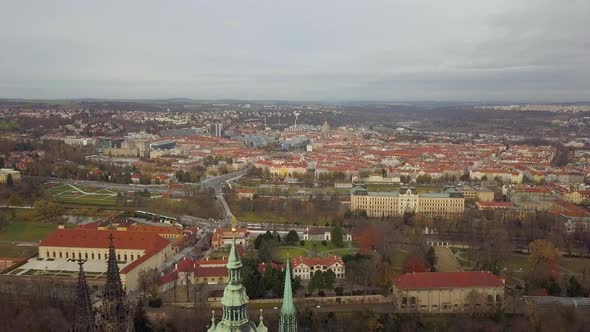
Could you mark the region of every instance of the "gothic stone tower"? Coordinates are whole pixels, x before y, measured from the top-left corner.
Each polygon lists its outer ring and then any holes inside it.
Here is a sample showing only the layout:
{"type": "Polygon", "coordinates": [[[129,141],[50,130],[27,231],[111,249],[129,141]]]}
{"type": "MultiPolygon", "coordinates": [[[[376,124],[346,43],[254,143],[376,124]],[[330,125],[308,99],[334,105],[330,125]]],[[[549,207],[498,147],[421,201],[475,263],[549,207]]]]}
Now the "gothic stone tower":
{"type": "Polygon", "coordinates": [[[126,295],[120,277],[112,234],[109,235],[109,254],[107,264],[107,270],[106,283],[103,290],[102,307],[102,315],[100,325],[100,330],[106,332],[128,332],[133,330],[133,323],[130,311],[130,307],[126,299],[126,295]]]}
{"type": "Polygon", "coordinates": [[[83,268],[83,262],[82,260],[78,261],[80,266],[79,270],[78,281],[76,292],[76,309],[74,321],[71,332],[95,332],[96,330],[95,319],[90,299],[90,296],[83,268]]]}

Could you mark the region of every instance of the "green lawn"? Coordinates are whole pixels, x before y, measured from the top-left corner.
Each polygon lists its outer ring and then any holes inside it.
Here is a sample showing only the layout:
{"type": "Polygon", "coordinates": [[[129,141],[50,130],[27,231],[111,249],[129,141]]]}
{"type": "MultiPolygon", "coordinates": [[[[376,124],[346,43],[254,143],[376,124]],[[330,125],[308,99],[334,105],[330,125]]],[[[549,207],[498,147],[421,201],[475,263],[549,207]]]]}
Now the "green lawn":
{"type": "Polygon", "coordinates": [[[322,241],[305,241],[303,247],[308,250],[314,250],[314,248],[319,253],[330,250],[339,249],[341,249],[335,246],[334,246],[332,242],[331,241],[327,241],[327,245],[326,246],[322,245],[322,241]]]}
{"type": "Polygon", "coordinates": [[[62,184],[47,189],[48,194],[56,201],[64,203],[75,204],[93,205],[110,206],[117,205],[117,200],[116,196],[117,192],[112,190],[99,188],[93,188],[66,184],[62,184]]]}
{"type": "Polygon", "coordinates": [[[327,252],[323,252],[318,255],[322,256],[332,256],[330,255],[343,256],[349,254],[356,254],[359,250],[360,249],[356,247],[353,247],[349,248],[344,248],[336,249],[332,251],[327,252]]]}
{"type": "Polygon", "coordinates": [[[44,238],[55,229],[58,228],[56,224],[29,223],[25,222],[19,222],[17,223],[12,223],[6,226],[0,233],[0,240],[9,241],[37,241],[44,238]]]}
{"type": "Polygon", "coordinates": [[[560,257],[560,266],[567,271],[571,271],[575,273],[579,273],[581,274],[585,272],[590,272],[590,258],[580,258],[564,257],[560,257]]]}
{"type": "Polygon", "coordinates": [[[273,255],[274,259],[282,261],[284,261],[289,257],[293,258],[296,257],[303,256],[307,256],[307,252],[304,250],[300,248],[286,247],[280,247],[278,248],[277,248],[273,255]]]}
{"type": "MultiPolygon", "coordinates": [[[[1,230],[0,231],[0,241],[14,241],[35,242],[44,239],[50,233],[58,227],[58,224],[54,223],[45,223],[23,222],[12,222],[1,230]]],[[[73,225],[66,224],[67,227],[73,227],[73,225]]]]}
{"type": "Polygon", "coordinates": [[[408,255],[408,252],[398,249],[394,251],[390,257],[393,266],[399,267],[401,272],[403,265],[403,263],[408,255]]]}
{"type": "Polygon", "coordinates": [[[297,243],[292,246],[280,247],[276,250],[274,257],[278,260],[285,260],[287,256],[294,257],[303,256],[312,257],[316,256],[323,257],[333,255],[343,256],[347,254],[353,254],[359,251],[357,247],[349,247],[339,248],[328,242],[326,246],[322,246],[321,241],[305,241],[304,246],[302,246],[297,243]]]}
{"type": "Polygon", "coordinates": [[[9,243],[0,243],[0,256],[5,257],[28,257],[36,253],[39,247],[33,246],[19,246],[9,243]]]}

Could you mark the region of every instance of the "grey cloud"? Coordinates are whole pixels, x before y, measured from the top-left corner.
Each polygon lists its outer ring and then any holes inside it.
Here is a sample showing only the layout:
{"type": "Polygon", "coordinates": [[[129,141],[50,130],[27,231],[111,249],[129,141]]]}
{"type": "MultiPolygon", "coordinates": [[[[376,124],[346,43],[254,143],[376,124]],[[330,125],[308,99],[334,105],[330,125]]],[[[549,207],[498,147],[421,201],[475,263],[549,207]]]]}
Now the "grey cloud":
{"type": "Polygon", "coordinates": [[[154,98],[163,97],[344,100],[351,99],[532,100],[589,99],[590,81],[585,74],[590,70],[590,43],[586,35],[590,27],[590,2],[585,0],[556,1],[542,0],[498,1],[436,0],[356,1],[342,0],[310,1],[228,1],[118,1],[82,2],[61,0],[49,1],[22,0],[14,3],[0,2],[0,97],[51,98],[74,97],[125,98],[154,98]]]}

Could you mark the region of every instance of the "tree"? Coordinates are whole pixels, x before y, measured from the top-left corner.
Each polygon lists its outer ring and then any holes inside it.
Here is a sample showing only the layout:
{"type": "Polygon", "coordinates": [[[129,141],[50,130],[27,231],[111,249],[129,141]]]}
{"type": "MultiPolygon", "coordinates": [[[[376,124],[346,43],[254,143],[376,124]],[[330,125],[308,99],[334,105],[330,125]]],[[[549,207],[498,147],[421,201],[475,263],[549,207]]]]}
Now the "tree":
{"type": "Polygon", "coordinates": [[[278,242],[275,241],[277,240],[269,240],[262,242],[258,251],[258,256],[260,260],[266,262],[271,261],[276,247],[278,246],[278,242]]]}
{"type": "Polygon", "coordinates": [[[10,196],[7,203],[11,206],[19,206],[23,204],[23,200],[21,196],[19,194],[15,193],[14,193],[10,195],[10,196]]]}
{"type": "Polygon", "coordinates": [[[409,254],[405,259],[403,263],[403,273],[421,272],[425,272],[430,271],[430,267],[428,263],[423,256],[416,254],[409,254]]]}
{"type": "Polygon", "coordinates": [[[341,248],[345,246],[344,245],[342,229],[337,225],[332,228],[331,233],[331,242],[335,245],[333,246],[341,248]]]}
{"type": "Polygon", "coordinates": [[[575,277],[576,276],[571,276],[568,280],[566,287],[566,293],[568,297],[579,297],[586,296],[586,293],[582,286],[579,282],[575,277]]]}
{"type": "Polygon", "coordinates": [[[299,237],[297,232],[294,230],[290,230],[286,236],[285,237],[285,242],[289,243],[290,244],[294,244],[298,242],[299,241],[299,237]]]}
{"type": "Polygon", "coordinates": [[[542,239],[537,239],[529,244],[529,254],[528,261],[529,269],[534,271],[543,272],[547,274],[555,280],[557,280],[559,275],[558,260],[559,262],[560,251],[550,241],[542,239]]]}
{"type": "Polygon", "coordinates": [[[11,174],[8,174],[6,180],[6,184],[8,187],[12,187],[14,184],[13,179],[11,174]]]}
{"type": "Polygon", "coordinates": [[[328,269],[327,271],[322,273],[323,284],[326,289],[331,290],[334,288],[334,284],[336,279],[336,275],[332,269],[328,269]]]}
{"type": "Polygon", "coordinates": [[[406,184],[410,183],[411,179],[412,178],[408,175],[401,175],[400,178],[400,182],[404,184],[406,184]]]}
{"type": "Polygon", "coordinates": [[[323,274],[321,270],[317,270],[313,275],[308,285],[308,290],[312,293],[316,290],[321,290],[325,288],[324,283],[323,274]]]}
{"type": "Polygon", "coordinates": [[[431,246],[428,250],[425,257],[430,267],[431,272],[435,272],[436,270],[437,258],[436,253],[434,247],[431,246]]]}
{"type": "Polygon", "coordinates": [[[135,310],[134,321],[134,331],[137,332],[148,332],[152,331],[152,328],[151,328],[149,319],[147,319],[144,306],[143,300],[140,298],[140,299],[135,310]]]}
{"type": "Polygon", "coordinates": [[[420,184],[429,183],[433,182],[432,181],[432,177],[428,174],[422,174],[424,175],[420,175],[416,178],[416,182],[420,184]]]}

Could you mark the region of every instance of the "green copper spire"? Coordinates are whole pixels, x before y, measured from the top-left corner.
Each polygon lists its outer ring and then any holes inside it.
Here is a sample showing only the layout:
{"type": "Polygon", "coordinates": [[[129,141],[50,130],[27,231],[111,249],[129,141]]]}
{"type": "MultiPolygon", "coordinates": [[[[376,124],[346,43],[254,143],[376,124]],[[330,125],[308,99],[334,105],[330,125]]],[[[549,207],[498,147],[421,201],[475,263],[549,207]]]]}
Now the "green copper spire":
{"type": "Polygon", "coordinates": [[[291,281],[291,277],[290,260],[288,257],[285,272],[285,283],[284,290],[283,301],[281,309],[281,313],[279,327],[279,332],[297,332],[297,323],[295,305],[294,307],[293,299],[291,281]]]}
{"type": "MultiPolygon", "coordinates": [[[[235,236],[232,241],[230,252],[226,266],[228,270],[228,283],[225,288],[221,303],[223,306],[223,312],[221,321],[210,331],[219,332],[257,332],[256,325],[248,319],[247,307],[248,299],[245,289],[241,283],[241,273],[242,263],[237,250],[235,236]]],[[[214,322],[212,320],[212,328],[214,322]]]]}

